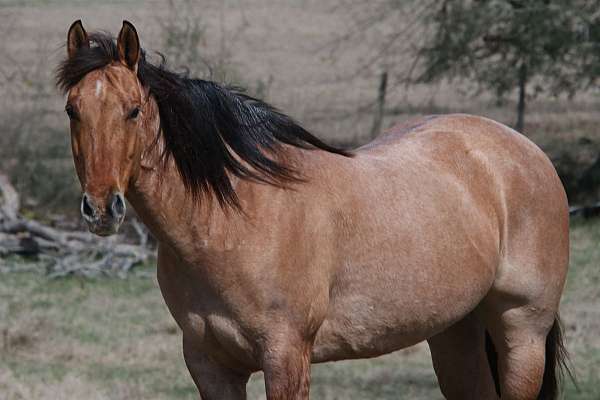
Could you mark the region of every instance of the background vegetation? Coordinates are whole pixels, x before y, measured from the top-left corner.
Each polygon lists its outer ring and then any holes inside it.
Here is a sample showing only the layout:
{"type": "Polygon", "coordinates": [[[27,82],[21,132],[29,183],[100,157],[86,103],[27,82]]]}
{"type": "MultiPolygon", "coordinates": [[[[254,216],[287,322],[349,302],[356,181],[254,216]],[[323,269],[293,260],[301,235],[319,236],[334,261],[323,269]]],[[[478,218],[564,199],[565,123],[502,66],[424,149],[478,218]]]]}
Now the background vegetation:
{"type": "MultiPolygon", "coordinates": [[[[280,1],[266,0],[172,0],[166,1],[0,0],[0,171],[8,174],[22,196],[25,214],[50,223],[59,215],[66,215],[77,225],[79,190],[72,167],[64,101],[53,85],[54,68],[67,51],[63,46],[67,29],[73,20],[81,18],[88,31],[102,28],[116,33],[125,17],[137,26],[144,48],[161,51],[175,68],[187,67],[193,75],[247,87],[251,94],[268,99],[328,142],[351,147],[367,142],[380,131],[412,116],[435,113],[464,112],[483,115],[519,128],[547,152],[559,170],[572,205],[597,203],[600,197],[600,119],[598,86],[600,1],[568,0],[405,1],[309,0],[280,1]],[[522,66],[528,69],[523,82],[522,66]]],[[[0,271],[16,269],[23,272],[0,273],[0,399],[80,399],[197,398],[180,353],[180,335],[162,301],[149,264],[126,278],[48,280],[41,268],[27,259],[0,258],[0,271]]],[[[576,219],[572,231],[572,264],[562,311],[566,323],[568,343],[580,381],[580,391],[568,383],[565,399],[600,399],[600,223],[576,219]]],[[[440,398],[426,346],[421,345],[386,357],[314,367],[313,397],[324,399],[440,398]]],[[[265,398],[260,377],[254,377],[250,387],[251,399],[265,398]]]]}

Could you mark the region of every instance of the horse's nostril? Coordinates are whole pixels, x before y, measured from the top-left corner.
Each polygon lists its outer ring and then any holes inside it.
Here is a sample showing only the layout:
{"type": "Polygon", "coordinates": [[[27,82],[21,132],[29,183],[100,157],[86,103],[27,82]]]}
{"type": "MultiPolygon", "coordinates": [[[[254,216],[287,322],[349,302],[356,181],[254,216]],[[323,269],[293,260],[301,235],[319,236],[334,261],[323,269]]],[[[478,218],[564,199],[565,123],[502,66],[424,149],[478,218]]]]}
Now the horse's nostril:
{"type": "Polygon", "coordinates": [[[125,215],[126,205],[125,207],[125,202],[122,195],[119,193],[115,193],[112,198],[109,206],[109,210],[110,214],[114,217],[119,218],[123,217],[125,215]]]}
{"type": "Polygon", "coordinates": [[[95,218],[95,213],[93,208],[90,203],[89,198],[86,194],[84,194],[82,199],[81,210],[83,217],[90,220],[95,218]]]}

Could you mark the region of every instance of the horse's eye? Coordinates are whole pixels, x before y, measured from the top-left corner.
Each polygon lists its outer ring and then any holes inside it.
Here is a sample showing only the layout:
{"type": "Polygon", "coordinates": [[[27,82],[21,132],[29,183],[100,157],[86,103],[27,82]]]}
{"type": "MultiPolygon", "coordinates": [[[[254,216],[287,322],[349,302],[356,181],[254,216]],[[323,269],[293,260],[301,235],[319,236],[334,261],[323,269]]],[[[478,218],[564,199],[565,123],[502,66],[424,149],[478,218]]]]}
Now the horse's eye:
{"type": "Polygon", "coordinates": [[[67,104],[65,108],[65,110],[68,116],[71,120],[75,120],[77,119],[77,115],[75,111],[73,106],[71,104],[67,104]]]}
{"type": "Polygon", "coordinates": [[[136,119],[138,116],[140,112],[140,108],[136,106],[136,107],[132,109],[128,115],[128,119],[136,119]]]}

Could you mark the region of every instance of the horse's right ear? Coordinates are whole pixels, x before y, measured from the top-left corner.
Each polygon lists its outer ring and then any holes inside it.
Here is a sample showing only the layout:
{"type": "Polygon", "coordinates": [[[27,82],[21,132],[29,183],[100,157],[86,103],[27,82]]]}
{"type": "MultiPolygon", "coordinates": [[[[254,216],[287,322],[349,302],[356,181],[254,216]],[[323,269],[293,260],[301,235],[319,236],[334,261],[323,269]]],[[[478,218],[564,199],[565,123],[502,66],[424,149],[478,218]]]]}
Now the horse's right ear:
{"type": "Polygon", "coordinates": [[[71,59],[81,47],[89,47],[89,40],[86,32],[82,24],[81,20],[76,20],[71,26],[68,31],[67,44],[68,55],[71,59]]]}
{"type": "Polygon", "coordinates": [[[141,53],[139,38],[135,26],[124,19],[122,28],[118,36],[117,43],[117,47],[120,61],[126,66],[137,73],[137,68],[141,53]]]}

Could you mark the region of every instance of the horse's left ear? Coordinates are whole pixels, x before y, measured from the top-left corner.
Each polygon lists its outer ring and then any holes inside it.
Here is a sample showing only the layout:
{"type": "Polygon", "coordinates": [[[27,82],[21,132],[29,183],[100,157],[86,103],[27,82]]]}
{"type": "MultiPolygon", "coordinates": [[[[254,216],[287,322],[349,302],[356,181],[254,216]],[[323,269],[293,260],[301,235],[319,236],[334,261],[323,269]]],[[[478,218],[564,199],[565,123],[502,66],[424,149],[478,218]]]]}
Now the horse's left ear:
{"type": "Polygon", "coordinates": [[[138,34],[134,26],[124,19],[122,28],[118,36],[117,45],[119,58],[122,63],[135,72],[137,72],[137,68],[141,52],[138,34]]]}

